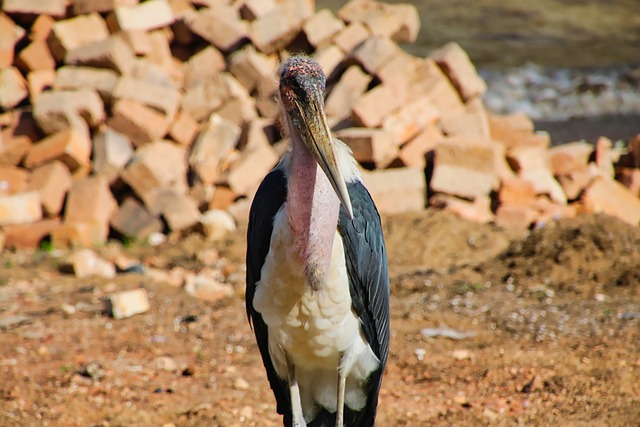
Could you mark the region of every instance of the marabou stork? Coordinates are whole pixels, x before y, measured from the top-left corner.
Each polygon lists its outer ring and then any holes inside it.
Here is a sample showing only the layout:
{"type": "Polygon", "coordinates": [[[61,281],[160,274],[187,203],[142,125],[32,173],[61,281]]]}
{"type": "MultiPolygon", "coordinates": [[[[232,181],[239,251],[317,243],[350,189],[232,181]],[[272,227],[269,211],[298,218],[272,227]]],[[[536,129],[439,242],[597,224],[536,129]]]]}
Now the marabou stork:
{"type": "Polygon", "coordinates": [[[361,179],[350,150],[344,143],[332,137],[324,109],[325,76],[318,64],[308,57],[295,56],[285,62],[281,71],[279,90],[292,145],[279,163],[263,180],[252,202],[248,232],[246,308],[277,404],[277,412],[284,415],[284,426],[372,426],[375,420],[380,386],[389,348],[389,288],[386,252],[379,214],[361,179]]]}

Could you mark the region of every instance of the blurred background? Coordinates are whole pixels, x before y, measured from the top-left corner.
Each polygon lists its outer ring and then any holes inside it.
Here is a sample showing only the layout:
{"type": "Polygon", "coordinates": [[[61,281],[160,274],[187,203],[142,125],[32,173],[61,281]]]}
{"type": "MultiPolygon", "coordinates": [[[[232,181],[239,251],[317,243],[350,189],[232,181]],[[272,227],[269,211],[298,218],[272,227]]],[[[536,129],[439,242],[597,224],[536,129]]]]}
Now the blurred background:
{"type": "MultiPolygon", "coordinates": [[[[497,113],[522,111],[534,119],[537,129],[550,131],[554,144],[584,139],[593,142],[602,134],[614,140],[630,138],[640,132],[640,1],[636,0],[419,0],[410,2],[418,8],[422,25],[416,44],[403,47],[414,55],[425,56],[449,41],[456,41],[465,49],[489,86],[485,99],[487,107],[497,113]]],[[[317,9],[328,8],[336,12],[344,2],[335,0],[317,0],[317,9]]],[[[388,3],[408,3],[401,0],[389,0],[388,3]]]]}

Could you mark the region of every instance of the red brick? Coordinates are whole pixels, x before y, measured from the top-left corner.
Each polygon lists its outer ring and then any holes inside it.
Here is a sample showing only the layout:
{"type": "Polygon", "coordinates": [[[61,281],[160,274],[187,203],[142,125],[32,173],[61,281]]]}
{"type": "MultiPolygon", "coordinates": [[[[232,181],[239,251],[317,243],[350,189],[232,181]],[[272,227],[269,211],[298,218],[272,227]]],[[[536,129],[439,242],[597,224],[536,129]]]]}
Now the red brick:
{"type": "Polygon", "coordinates": [[[152,50],[145,58],[158,65],[168,73],[173,81],[180,84],[184,79],[184,73],[182,69],[182,64],[178,59],[173,57],[169,43],[170,43],[165,30],[170,31],[166,27],[165,29],[155,30],[149,33],[149,39],[152,46],[152,50]]]}
{"type": "Polygon", "coordinates": [[[615,173],[612,158],[612,145],[613,147],[612,141],[608,138],[604,137],[600,137],[597,141],[595,147],[595,162],[597,166],[603,173],[612,178],[614,177],[615,173]]]}
{"type": "Polygon", "coordinates": [[[420,31],[420,18],[415,5],[406,3],[400,3],[402,4],[387,5],[389,9],[390,9],[399,17],[401,24],[398,30],[394,33],[391,36],[393,40],[399,43],[413,43],[415,42],[420,31]]]}
{"type": "Polygon", "coordinates": [[[127,7],[118,7],[113,10],[107,18],[107,22],[112,33],[119,31],[140,30],[147,31],[171,25],[175,20],[173,10],[167,0],[149,0],[141,3],[127,7]]]}
{"type": "Polygon", "coordinates": [[[442,121],[442,127],[444,132],[450,136],[456,136],[479,137],[485,139],[490,139],[490,131],[487,113],[480,98],[474,98],[465,105],[463,112],[457,115],[445,116],[442,121]]]}
{"type": "Polygon", "coordinates": [[[538,214],[534,208],[520,205],[500,205],[496,211],[495,224],[503,228],[520,229],[528,229],[537,220],[538,214]]]}
{"type": "Polygon", "coordinates": [[[283,0],[269,12],[261,17],[251,22],[249,34],[251,40],[258,50],[267,54],[273,53],[283,48],[292,41],[298,34],[302,27],[303,22],[313,14],[314,8],[313,2],[308,0],[283,0]]]}
{"type": "Polygon", "coordinates": [[[216,209],[226,209],[233,204],[236,200],[238,196],[229,187],[222,185],[218,185],[215,187],[215,191],[211,200],[209,203],[208,208],[209,210],[216,209]]]}
{"type": "Polygon", "coordinates": [[[105,117],[104,105],[99,95],[95,91],[88,89],[83,89],[75,91],[49,91],[41,93],[35,100],[33,107],[33,115],[40,128],[47,134],[52,134],[68,128],[79,122],[84,122],[91,127],[96,127],[104,121],[105,117]]]}
{"type": "Polygon", "coordinates": [[[188,160],[190,166],[199,180],[205,183],[213,183],[218,177],[221,171],[220,167],[222,163],[236,146],[241,135],[241,129],[233,123],[215,114],[210,117],[208,122],[194,143],[188,160]]]}
{"type": "Polygon", "coordinates": [[[371,36],[358,47],[354,52],[354,57],[369,73],[374,74],[390,61],[396,56],[402,53],[401,48],[394,42],[388,38],[382,37],[371,36]]]}
{"type": "Polygon", "coordinates": [[[278,86],[276,79],[272,78],[265,78],[258,84],[257,88],[256,107],[260,115],[267,118],[278,119],[281,115],[281,107],[279,103],[278,86]]]}
{"type": "Polygon", "coordinates": [[[241,127],[252,120],[257,117],[255,102],[254,100],[246,91],[242,90],[234,95],[224,103],[222,107],[216,110],[216,114],[225,119],[241,127]]]}
{"type": "Polygon", "coordinates": [[[554,177],[550,170],[551,169],[539,168],[535,169],[527,169],[521,170],[517,175],[530,182],[534,187],[536,194],[546,194],[556,203],[565,205],[567,202],[567,197],[561,185],[554,177]]]}
{"type": "Polygon", "coordinates": [[[628,188],[630,192],[640,198],[640,169],[624,168],[616,168],[615,179],[623,185],[628,188]]]}
{"type": "Polygon", "coordinates": [[[157,84],[178,89],[182,87],[184,79],[184,75],[183,70],[171,69],[166,68],[161,65],[156,63],[145,57],[146,58],[137,58],[131,70],[131,77],[142,80],[145,80],[157,84]],[[175,74],[174,71],[179,71],[179,74],[175,74]]]}
{"type": "Polygon", "coordinates": [[[113,91],[113,97],[116,101],[122,99],[128,99],[147,106],[159,112],[165,116],[168,121],[173,121],[180,102],[180,92],[174,88],[152,83],[147,81],[127,76],[121,76],[118,81],[113,91]]]}
{"type": "Polygon", "coordinates": [[[185,14],[183,18],[188,28],[195,33],[222,51],[228,52],[238,47],[248,36],[249,29],[246,22],[241,19],[237,10],[231,7],[221,5],[211,9],[207,8],[185,14]]]}
{"type": "Polygon", "coordinates": [[[235,52],[229,57],[229,67],[230,71],[235,77],[249,92],[254,90],[262,79],[275,76],[276,64],[276,58],[259,52],[252,46],[248,45],[242,49],[235,52]]]}
{"type": "Polygon", "coordinates": [[[93,143],[93,159],[92,166],[95,173],[104,177],[111,183],[115,182],[124,168],[133,156],[133,150],[132,145],[128,137],[112,129],[106,127],[103,131],[94,136],[93,143]]]}
{"type": "Polygon", "coordinates": [[[348,23],[357,22],[362,22],[370,14],[372,10],[380,10],[383,6],[378,2],[356,0],[349,1],[339,9],[337,13],[339,18],[348,23]]]}
{"type": "Polygon", "coordinates": [[[550,139],[547,133],[534,133],[534,125],[530,118],[524,113],[514,113],[500,116],[488,113],[488,120],[491,139],[504,143],[507,148],[513,147],[521,145],[530,146],[534,145],[545,148],[549,146],[550,139]]]}
{"type": "Polygon", "coordinates": [[[47,216],[56,216],[61,212],[65,197],[72,184],[71,175],[66,165],[59,161],[54,161],[34,169],[31,176],[30,189],[40,193],[41,201],[44,212],[47,216]]]}
{"type": "Polygon", "coordinates": [[[44,69],[46,70],[35,71],[28,73],[27,78],[27,85],[29,93],[30,100],[32,104],[35,102],[35,99],[38,95],[46,90],[49,90],[53,88],[55,82],[56,74],[55,70],[51,69],[44,69]]]}
{"type": "Polygon", "coordinates": [[[86,247],[90,247],[103,244],[106,242],[109,232],[109,228],[108,224],[91,222],[71,222],[65,221],[51,231],[51,239],[53,246],[58,248],[79,246],[86,247]]]}
{"type": "Polygon", "coordinates": [[[33,41],[19,53],[16,63],[21,70],[26,73],[39,70],[53,70],[55,67],[55,61],[47,45],[44,41],[33,41]]]}
{"type": "Polygon", "coordinates": [[[197,121],[191,117],[188,113],[182,111],[178,113],[169,130],[169,136],[179,144],[187,147],[191,145],[199,131],[199,125],[197,121]]]}
{"type": "Polygon", "coordinates": [[[130,74],[135,62],[135,58],[133,53],[128,45],[121,36],[113,35],[107,39],[78,47],[67,52],[64,62],[70,65],[83,65],[111,69],[121,74],[130,74]]]}
{"type": "Polygon", "coordinates": [[[345,52],[350,53],[362,43],[369,38],[370,34],[364,25],[358,22],[356,22],[346,26],[343,30],[334,37],[333,42],[345,52]]]}
{"type": "Polygon", "coordinates": [[[72,0],[73,6],[73,11],[76,15],[89,13],[92,12],[109,12],[118,7],[129,7],[138,4],[139,0],[72,0]]]}
{"type": "Polygon", "coordinates": [[[123,39],[129,46],[133,53],[138,56],[142,56],[150,54],[153,50],[153,44],[150,36],[148,32],[144,30],[136,29],[124,31],[121,33],[123,39]]]}
{"type": "Polygon", "coordinates": [[[435,152],[434,169],[430,187],[435,191],[472,199],[488,195],[494,189],[498,189],[499,163],[504,158],[504,149],[501,145],[489,143],[469,144],[458,140],[450,139],[437,145],[435,152]]]}
{"type": "Polygon", "coordinates": [[[42,212],[39,192],[32,191],[8,195],[0,195],[0,226],[19,224],[25,224],[35,222],[42,219],[42,212]]]}
{"type": "Polygon", "coordinates": [[[185,82],[184,86],[186,90],[195,87],[212,79],[226,68],[225,58],[219,50],[212,46],[208,46],[192,56],[185,65],[185,82]]]}
{"type": "Polygon", "coordinates": [[[593,180],[591,184],[584,192],[581,198],[584,208],[588,212],[599,213],[603,213],[614,216],[634,226],[640,225],[640,200],[625,187],[621,184],[606,176],[600,176],[593,180]]]}
{"type": "Polygon", "coordinates": [[[396,86],[380,84],[366,93],[357,101],[352,110],[353,116],[358,123],[366,127],[376,127],[382,124],[383,120],[390,114],[406,102],[407,95],[403,89],[396,86]]]}
{"type": "Polygon", "coordinates": [[[546,223],[553,220],[557,220],[561,218],[573,218],[577,216],[579,203],[568,205],[563,205],[554,203],[545,196],[539,196],[536,200],[535,207],[538,213],[538,217],[535,222],[536,226],[544,225],[546,223]]]}
{"type": "Polygon", "coordinates": [[[348,128],[336,132],[336,137],[346,143],[353,152],[354,159],[362,163],[372,163],[379,167],[383,167],[389,164],[395,157],[397,153],[397,146],[393,140],[393,135],[386,131],[380,129],[358,128],[348,128]]]}
{"type": "Polygon", "coordinates": [[[399,146],[413,138],[423,129],[429,125],[433,124],[438,120],[440,115],[438,110],[432,103],[428,97],[424,96],[407,103],[394,113],[387,116],[383,121],[382,128],[393,135],[393,141],[396,146],[399,146]]]}
{"type": "Polygon", "coordinates": [[[438,67],[432,59],[426,59],[418,62],[409,81],[410,95],[416,97],[425,94],[429,97],[431,101],[438,109],[443,120],[449,117],[454,117],[465,112],[465,107],[458,93],[451,83],[438,67]]]}
{"type": "Polygon", "coordinates": [[[0,164],[16,165],[20,163],[34,142],[40,139],[40,133],[38,132],[36,124],[31,113],[26,111],[17,111],[10,114],[11,122],[7,128],[3,129],[1,134],[3,142],[0,146],[0,164]]]}
{"type": "Polygon", "coordinates": [[[551,166],[553,173],[557,175],[570,173],[578,168],[585,167],[588,163],[594,149],[593,145],[585,142],[573,142],[552,147],[548,151],[551,166]]]}
{"type": "Polygon", "coordinates": [[[517,146],[507,150],[507,160],[513,170],[517,172],[525,170],[542,169],[551,169],[551,167],[547,150],[541,147],[535,146],[517,146]]]}
{"type": "Polygon", "coordinates": [[[4,0],[2,6],[3,12],[10,14],[39,15],[48,15],[56,17],[63,17],[66,12],[67,0],[49,0],[45,1],[39,0],[4,0]]]}
{"type": "Polygon", "coordinates": [[[334,74],[338,72],[340,66],[345,58],[345,53],[340,48],[332,44],[326,46],[315,51],[313,57],[321,67],[323,71],[328,78],[332,78],[334,74]]]}
{"type": "Polygon", "coordinates": [[[59,21],[55,23],[47,40],[52,54],[58,61],[62,61],[68,53],[74,49],[89,45],[93,43],[105,41],[109,38],[109,32],[106,24],[102,17],[97,13],[92,13],[87,15],[81,15],[68,19],[59,21]]]}
{"type": "Polygon", "coordinates": [[[432,152],[439,142],[445,137],[436,125],[429,125],[415,137],[404,145],[397,156],[404,166],[424,169],[426,166],[426,157],[427,153],[432,152]]]}
{"type": "Polygon", "coordinates": [[[121,99],[112,107],[112,117],[107,121],[107,125],[113,129],[127,136],[136,147],[162,138],[167,132],[171,123],[166,116],[142,104],[126,99],[121,99]]]}
{"type": "Polygon", "coordinates": [[[451,42],[431,54],[431,58],[435,60],[449,78],[456,88],[463,100],[467,101],[477,96],[481,96],[486,90],[486,84],[478,75],[466,52],[455,42],[451,42]]]}
{"type": "Polygon", "coordinates": [[[176,191],[172,189],[154,189],[147,204],[150,211],[155,214],[160,214],[165,220],[171,231],[178,231],[190,228],[198,224],[200,217],[200,212],[194,199],[182,192],[176,191]]]}
{"type": "Polygon", "coordinates": [[[498,193],[498,201],[502,204],[514,206],[533,206],[536,201],[536,192],[533,185],[528,181],[518,177],[511,177],[501,181],[498,193]]]}
{"type": "Polygon", "coordinates": [[[407,77],[413,75],[420,61],[420,59],[402,51],[398,54],[393,56],[392,59],[382,65],[375,74],[383,83],[396,84],[406,83],[407,77]]]}
{"type": "Polygon", "coordinates": [[[225,180],[228,185],[233,192],[239,195],[245,195],[253,193],[257,188],[266,174],[278,163],[279,157],[266,140],[265,143],[259,144],[246,149],[242,152],[240,156],[233,164],[225,180]]]}
{"type": "Polygon", "coordinates": [[[495,219],[491,209],[491,204],[489,196],[478,197],[471,201],[466,200],[443,194],[437,194],[429,198],[429,205],[454,214],[466,220],[481,223],[487,223],[495,219]]]}
{"type": "Polygon", "coordinates": [[[260,18],[267,14],[276,7],[276,2],[273,0],[246,0],[242,2],[240,10],[241,17],[245,20],[250,21],[260,18]]]}
{"type": "Polygon", "coordinates": [[[303,30],[309,43],[317,49],[329,43],[333,36],[340,32],[344,27],[343,22],[337,18],[329,9],[321,9],[303,23],[303,30]]]}
{"type": "Polygon", "coordinates": [[[59,90],[77,91],[84,89],[96,90],[103,100],[110,100],[114,89],[118,80],[118,76],[116,72],[112,70],[89,67],[73,66],[64,66],[57,69],[54,84],[54,89],[59,90]]]}
{"type": "Polygon", "coordinates": [[[187,170],[185,159],[186,155],[186,149],[167,141],[157,141],[145,145],[137,149],[133,158],[121,175],[123,179],[146,204],[151,198],[153,190],[159,188],[173,189],[179,192],[185,193],[187,188],[186,176],[187,170]]]}
{"type": "Polygon", "coordinates": [[[16,106],[28,96],[28,92],[25,79],[23,78],[18,69],[12,66],[0,69],[0,109],[7,110],[16,106]]]}
{"type": "Polygon", "coordinates": [[[117,204],[110,190],[108,181],[103,176],[94,176],[74,182],[69,191],[66,202],[64,219],[66,223],[81,222],[103,224],[108,224],[111,217],[115,212],[117,208],[117,204]]]}
{"type": "Polygon", "coordinates": [[[248,221],[249,217],[250,210],[251,204],[251,199],[247,198],[241,198],[233,203],[227,207],[226,211],[232,216],[236,223],[243,223],[248,221]]]}
{"type": "Polygon", "coordinates": [[[48,219],[29,224],[21,224],[6,226],[2,229],[5,235],[5,247],[11,249],[37,249],[43,239],[50,235],[52,231],[60,225],[59,217],[52,219],[48,219]]]}
{"type": "Polygon", "coordinates": [[[30,169],[50,161],[56,160],[60,160],[71,170],[75,170],[81,167],[89,164],[91,152],[91,141],[88,134],[85,129],[71,128],[56,133],[45,138],[32,146],[29,151],[24,163],[26,167],[30,169]]]}
{"type": "Polygon", "coordinates": [[[349,118],[353,107],[358,100],[366,90],[371,80],[370,76],[362,71],[360,67],[356,65],[352,65],[343,73],[340,79],[335,85],[326,100],[325,109],[328,117],[340,119],[340,120],[349,118]]]}
{"type": "Polygon", "coordinates": [[[0,69],[8,67],[14,63],[14,54],[15,44],[25,35],[25,30],[15,24],[13,20],[0,11],[0,69]]]}
{"type": "Polygon", "coordinates": [[[162,222],[157,215],[152,214],[143,206],[133,198],[127,198],[119,207],[116,213],[111,217],[110,222],[111,227],[121,235],[138,239],[146,239],[151,233],[162,232],[164,227],[162,222]]]}
{"type": "Polygon", "coordinates": [[[363,173],[362,178],[370,193],[379,211],[385,214],[390,214],[413,211],[419,211],[424,209],[426,205],[426,187],[424,171],[422,169],[406,168],[397,168],[363,173]]]}
{"type": "Polygon", "coordinates": [[[29,39],[33,41],[46,41],[50,34],[56,21],[52,17],[48,15],[39,15],[33,23],[30,30],[29,35],[29,39]]]}
{"type": "Polygon", "coordinates": [[[28,190],[29,173],[27,170],[11,165],[0,165],[0,194],[4,195],[20,193],[28,190]]]}
{"type": "Polygon", "coordinates": [[[185,111],[195,119],[201,121],[209,117],[215,111],[219,109],[232,97],[231,88],[231,82],[237,82],[234,77],[227,73],[221,73],[212,79],[204,82],[187,90],[182,99],[182,110],[185,111]]]}

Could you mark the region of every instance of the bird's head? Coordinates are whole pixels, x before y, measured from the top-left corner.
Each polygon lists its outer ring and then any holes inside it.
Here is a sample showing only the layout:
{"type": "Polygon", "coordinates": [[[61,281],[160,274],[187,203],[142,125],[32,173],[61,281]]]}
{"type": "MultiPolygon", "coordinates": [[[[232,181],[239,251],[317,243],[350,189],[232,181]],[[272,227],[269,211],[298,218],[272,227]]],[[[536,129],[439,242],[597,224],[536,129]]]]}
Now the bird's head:
{"type": "Polygon", "coordinates": [[[291,132],[296,132],[298,136],[304,143],[329,180],[342,205],[349,215],[353,216],[351,201],[349,197],[345,180],[341,171],[333,140],[324,109],[324,93],[326,81],[326,77],[319,64],[309,57],[295,56],[285,61],[281,72],[279,90],[284,109],[290,122],[291,132]]]}

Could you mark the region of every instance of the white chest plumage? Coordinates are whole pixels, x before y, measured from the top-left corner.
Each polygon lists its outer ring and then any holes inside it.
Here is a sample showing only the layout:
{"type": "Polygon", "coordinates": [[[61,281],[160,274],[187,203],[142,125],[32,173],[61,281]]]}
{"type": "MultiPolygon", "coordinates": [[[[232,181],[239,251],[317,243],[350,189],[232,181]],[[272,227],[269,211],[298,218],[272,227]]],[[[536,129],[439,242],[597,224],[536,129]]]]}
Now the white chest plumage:
{"type": "Polygon", "coordinates": [[[301,257],[296,248],[294,236],[286,216],[286,204],[275,217],[269,252],[264,264],[254,298],[254,308],[261,314],[269,332],[269,350],[274,367],[281,378],[287,378],[286,357],[290,359],[296,367],[305,418],[313,416],[321,406],[332,412],[336,410],[337,370],[343,370],[347,377],[345,404],[356,411],[366,404],[366,395],[363,391],[363,382],[381,364],[365,339],[360,329],[360,323],[352,308],[342,239],[336,231],[331,252],[331,259],[323,288],[313,291],[307,281],[301,257]]]}

